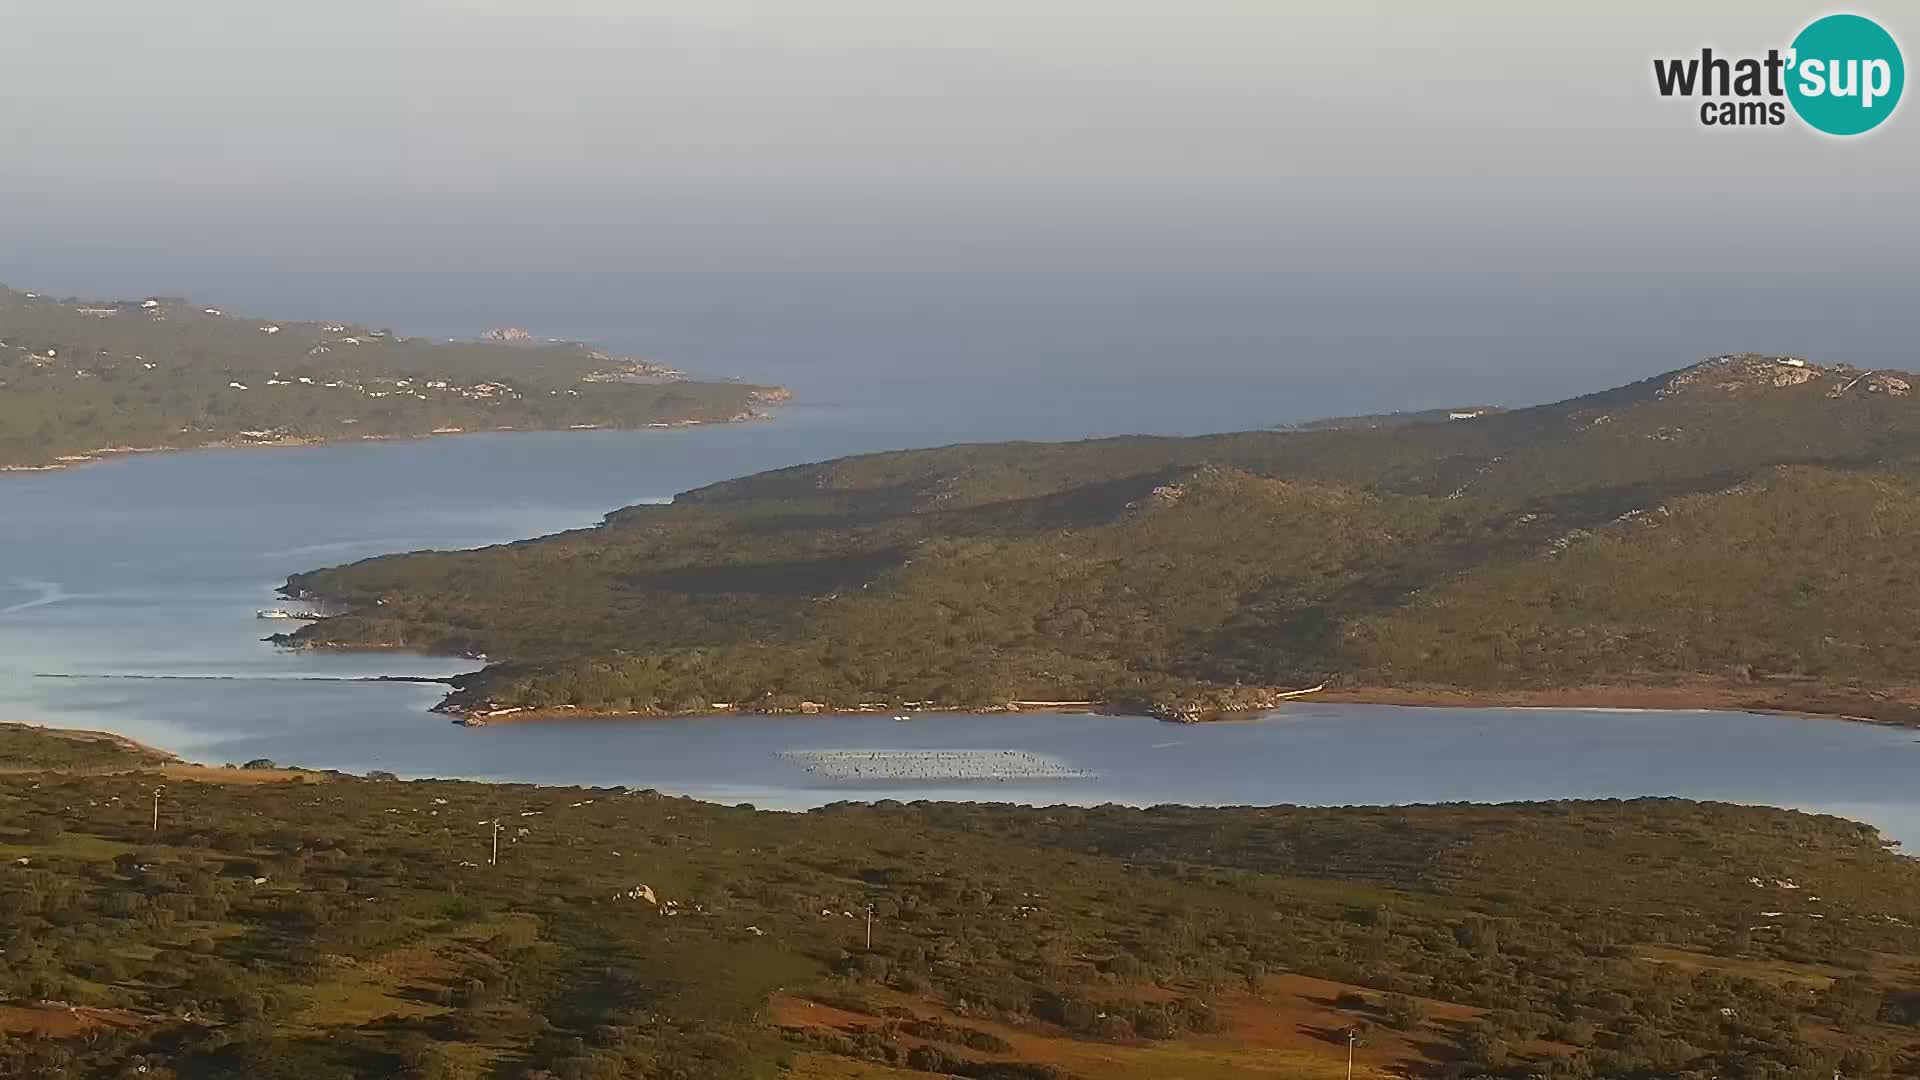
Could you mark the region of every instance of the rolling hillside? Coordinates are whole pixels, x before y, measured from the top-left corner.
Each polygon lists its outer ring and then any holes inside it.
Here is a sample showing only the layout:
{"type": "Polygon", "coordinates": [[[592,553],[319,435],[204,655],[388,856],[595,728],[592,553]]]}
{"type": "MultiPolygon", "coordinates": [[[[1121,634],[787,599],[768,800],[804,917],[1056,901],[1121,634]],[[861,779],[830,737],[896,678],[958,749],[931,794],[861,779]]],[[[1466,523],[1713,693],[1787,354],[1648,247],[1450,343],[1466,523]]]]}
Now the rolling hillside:
{"type": "Polygon", "coordinates": [[[1024,808],[983,804],[843,805],[796,815],[726,807],[622,788],[551,788],[184,765],[58,733],[0,729],[11,766],[0,783],[0,1076],[284,1080],[676,1077],[685,1080],[972,1077],[981,1080],[1341,1079],[1352,1033],[1356,1077],[1909,1077],[1920,1064],[1920,869],[1867,827],[1827,816],[1674,800],[1384,808],[1024,808]]]}

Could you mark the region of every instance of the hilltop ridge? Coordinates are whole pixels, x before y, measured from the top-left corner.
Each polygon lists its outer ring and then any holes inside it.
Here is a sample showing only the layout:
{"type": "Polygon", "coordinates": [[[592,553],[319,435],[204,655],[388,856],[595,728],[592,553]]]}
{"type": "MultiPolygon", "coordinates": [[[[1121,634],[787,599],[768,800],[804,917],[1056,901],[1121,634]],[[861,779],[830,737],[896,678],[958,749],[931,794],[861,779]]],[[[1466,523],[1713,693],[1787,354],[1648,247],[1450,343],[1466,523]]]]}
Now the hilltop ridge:
{"type": "Polygon", "coordinates": [[[464,681],[447,706],[461,715],[564,709],[657,715],[729,710],[1008,708],[1023,702],[1085,702],[1187,719],[1270,705],[1305,687],[1362,699],[1658,701],[1825,711],[1907,720],[1920,716],[1920,590],[1908,539],[1920,531],[1920,410],[1907,374],[1740,353],[1558,403],[1388,425],[1059,443],[1008,443],[860,456],[743,477],[609,514],[603,527],[474,552],[401,554],[293,577],[288,590],[337,602],[343,611],[286,639],[297,646],[388,645],[488,654],[496,663],[464,681]]]}
{"type": "Polygon", "coordinates": [[[1715,357],[1670,374],[1657,394],[1664,396],[1706,389],[1728,392],[1788,388],[1818,381],[1825,382],[1828,398],[1838,398],[1857,388],[1864,393],[1884,393],[1895,398],[1911,395],[1912,384],[1907,373],[1862,369],[1849,365],[1819,365],[1799,357],[1750,354],[1731,354],[1715,357]]]}

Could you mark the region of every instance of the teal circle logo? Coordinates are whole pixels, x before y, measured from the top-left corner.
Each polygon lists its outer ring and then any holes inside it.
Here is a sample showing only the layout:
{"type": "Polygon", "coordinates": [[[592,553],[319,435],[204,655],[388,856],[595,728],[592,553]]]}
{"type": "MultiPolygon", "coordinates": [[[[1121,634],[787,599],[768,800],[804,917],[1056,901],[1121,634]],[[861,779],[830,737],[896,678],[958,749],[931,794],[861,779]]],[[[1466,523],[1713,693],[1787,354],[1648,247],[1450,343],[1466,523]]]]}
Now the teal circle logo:
{"type": "Polygon", "coordinates": [[[1810,126],[1829,135],[1848,136],[1866,133],[1884,122],[1899,102],[1904,85],[1904,65],[1900,49],[1891,35],[1875,21],[1858,15],[1838,14],[1821,18],[1805,27],[1793,41],[1787,94],[1795,112],[1810,126]]]}

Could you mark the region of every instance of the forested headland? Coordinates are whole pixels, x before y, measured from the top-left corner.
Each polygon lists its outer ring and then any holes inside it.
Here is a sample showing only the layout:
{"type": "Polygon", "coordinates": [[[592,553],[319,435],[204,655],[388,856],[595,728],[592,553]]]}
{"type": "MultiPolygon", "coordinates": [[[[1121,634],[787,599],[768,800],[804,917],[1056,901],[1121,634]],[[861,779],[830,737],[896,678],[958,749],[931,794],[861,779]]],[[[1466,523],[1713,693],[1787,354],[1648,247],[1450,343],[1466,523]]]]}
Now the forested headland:
{"type": "Polygon", "coordinates": [[[449,706],[470,715],[513,709],[676,715],[721,710],[1004,708],[1018,702],[1085,702],[1190,719],[1272,704],[1285,691],[1316,686],[1350,698],[1694,704],[1832,712],[1911,722],[1920,711],[1920,588],[1911,537],[1920,534],[1920,406],[1905,375],[1743,353],[1565,402],[1508,411],[1472,410],[1214,436],[978,445],[857,457],[745,477],[610,514],[601,527],[471,552],[401,554],[293,577],[288,589],[330,601],[338,615],[301,630],[289,643],[485,653],[493,664],[465,681],[449,706]]]}
{"type": "Polygon", "coordinates": [[[212,446],[260,446],[502,430],[629,428],[751,419],[788,395],[783,388],[726,381],[701,381],[645,360],[613,357],[580,343],[524,339],[524,332],[492,335],[503,340],[434,341],[349,322],[289,321],[240,316],[175,298],[105,301],[43,296],[0,287],[0,469],[45,468],[93,460],[104,453],[212,446]]]}

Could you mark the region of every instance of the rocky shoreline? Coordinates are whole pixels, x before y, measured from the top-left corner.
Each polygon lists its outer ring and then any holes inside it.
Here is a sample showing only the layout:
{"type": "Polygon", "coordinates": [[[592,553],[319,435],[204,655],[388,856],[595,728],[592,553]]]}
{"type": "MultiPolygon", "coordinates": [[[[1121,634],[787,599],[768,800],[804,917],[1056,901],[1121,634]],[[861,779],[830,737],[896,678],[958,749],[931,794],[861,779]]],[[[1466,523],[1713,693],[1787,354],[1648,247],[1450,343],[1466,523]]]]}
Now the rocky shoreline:
{"type": "Polygon", "coordinates": [[[1048,713],[1125,713],[1136,710],[1109,708],[1098,703],[1036,702],[1012,702],[989,706],[950,705],[933,702],[915,702],[902,705],[867,703],[845,706],[808,702],[793,707],[720,705],[696,712],[660,710],[607,710],[569,705],[547,706],[509,705],[491,701],[461,702],[458,689],[429,710],[449,717],[455,725],[471,728],[566,719],[623,720],[672,720],[740,716],[888,715],[913,719],[925,714],[987,715],[1023,712],[1048,713]]]}
{"type": "MultiPolygon", "coordinates": [[[[1309,687],[1232,687],[1198,691],[1190,696],[1135,700],[1014,700],[986,705],[928,701],[843,703],[804,701],[791,705],[718,704],[696,711],[603,709],[570,705],[536,706],[486,697],[487,668],[443,681],[453,688],[431,711],[447,716],[457,725],[470,728],[558,719],[659,720],[730,716],[921,714],[986,715],[1016,712],[1146,715],[1166,723],[1189,724],[1241,720],[1298,701],[1435,708],[1526,708],[1574,710],[1731,711],[1788,715],[1920,728],[1920,685],[1889,687],[1833,686],[1809,679],[1789,677],[1682,676],[1658,680],[1541,688],[1468,688],[1440,685],[1380,686],[1329,678],[1309,687]]],[[[385,651],[408,648],[396,643],[309,644],[291,635],[274,635],[267,639],[285,647],[385,651]]],[[[317,601],[323,598],[283,591],[291,599],[317,601]]]]}
{"type": "Polygon", "coordinates": [[[1528,690],[1470,690],[1448,687],[1378,687],[1324,684],[1306,688],[1239,688],[1190,698],[1152,701],[1014,701],[984,706],[931,702],[838,704],[809,702],[790,707],[749,707],[725,703],[697,712],[592,709],[575,706],[528,706],[477,698],[455,678],[455,690],[431,709],[468,728],[563,719],[638,720],[694,719],[723,716],[882,715],[988,715],[1023,712],[1150,716],[1165,723],[1192,724],[1246,719],[1299,701],[1436,708],[1687,711],[1692,710],[1750,712],[1920,728],[1920,688],[1898,691],[1813,694],[1808,687],[1759,687],[1699,680],[1666,684],[1623,684],[1528,690]]]}
{"type": "Polygon", "coordinates": [[[1800,679],[1746,681],[1702,676],[1665,682],[1603,684],[1552,688],[1473,690],[1442,686],[1381,687],[1356,685],[1332,687],[1316,698],[1331,703],[1389,705],[1431,708],[1487,708],[1645,711],[1732,711],[1829,719],[1902,727],[1920,727],[1920,686],[1866,687],[1836,687],[1800,679]]]}
{"type": "MultiPolygon", "coordinates": [[[[1306,687],[1230,687],[1196,690],[1192,695],[1123,700],[1012,700],[985,705],[926,701],[799,702],[791,705],[746,705],[722,702],[697,711],[604,709],[571,705],[539,706],[487,697],[488,667],[443,681],[453,688],[432,710],[464,728],[559,719],[657,720],[728,716],[919,714],[989,715],[1013,712],[1072,713],[1147,716],[1167,723],[1192,724],[1247,718],[1298,701],[1435,708],[1528,708],[1573,710],[1730,711],[1788,715],[1920,728],[1920,686],[1835,686],[1814,679],[1786,676],[1696,675],[1560,687],[1470,688],[1442,685],[1372,685],[1333,677],[1306,687]]],[[[284,647],[397,652],[411,647],[395,643],[312,644],[295,635],[277,634],[266,639],[284,647]]],[[[293,600],[326,603],[324,597],[283,589],[281,594],[293,600]]],[[[485,655],[468,653],[468,659],[487,660],[485,655]]]]}

